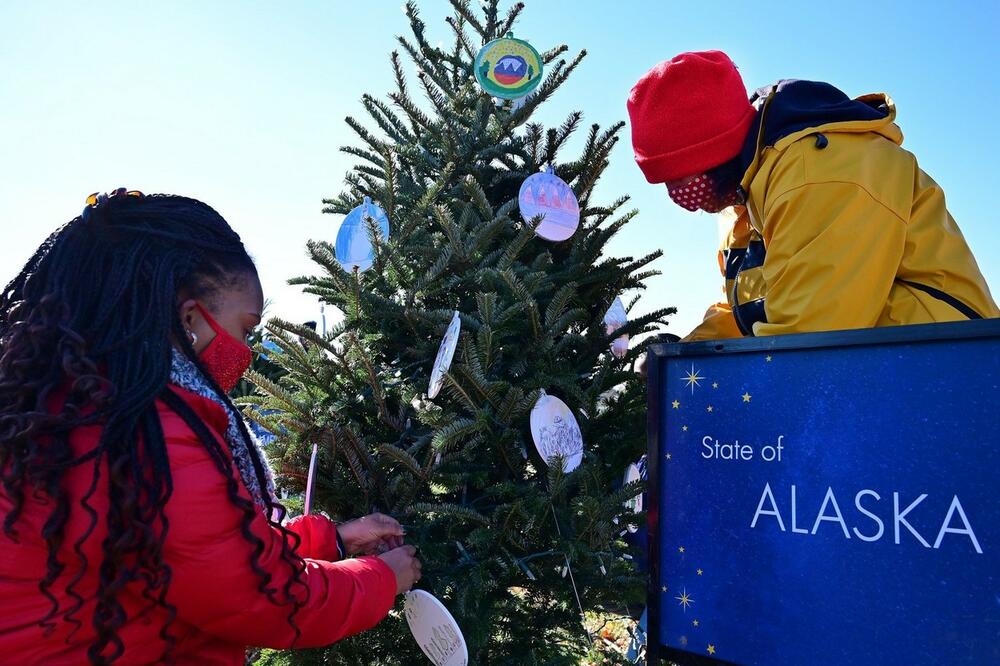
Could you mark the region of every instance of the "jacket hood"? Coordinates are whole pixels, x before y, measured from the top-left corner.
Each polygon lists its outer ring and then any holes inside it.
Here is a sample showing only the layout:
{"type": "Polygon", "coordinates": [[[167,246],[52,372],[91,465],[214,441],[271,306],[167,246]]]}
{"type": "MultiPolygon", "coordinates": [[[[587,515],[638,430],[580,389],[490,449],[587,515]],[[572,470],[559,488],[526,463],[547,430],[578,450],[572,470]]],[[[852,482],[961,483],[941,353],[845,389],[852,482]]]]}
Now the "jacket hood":
{"type": "Polygon", "coordinates": [[[878,132],[897,143],[902,144],[902,135],[898,127],[894,125],[895,107],[891,98],[884,93],[870,94],[853,100],[829,83],[789,79],[756,90],[750,98],[751,103],[758,109],[757,116],[749,131],[740,156],[741,165],[744,175],[742,184],[745,189],[755,173],[760,154],[767,147],[780,147],[805,135],[817,132],[878,132]]]}

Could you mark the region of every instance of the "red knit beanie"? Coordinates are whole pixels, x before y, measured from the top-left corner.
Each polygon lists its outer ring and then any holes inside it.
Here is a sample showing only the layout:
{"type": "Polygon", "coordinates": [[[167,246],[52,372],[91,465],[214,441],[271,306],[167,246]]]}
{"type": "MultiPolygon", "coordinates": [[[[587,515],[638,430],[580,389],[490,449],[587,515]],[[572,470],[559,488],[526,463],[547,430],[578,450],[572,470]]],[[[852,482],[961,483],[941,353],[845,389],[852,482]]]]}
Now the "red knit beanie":
{"type": "Polygon", "coordinates": [[[721,50],[683,53],[657,65],[643,76],[632,89],[627,104],[631,121],[632,139],[636,161],[650,184],[677,180],[702,173],[738,156],[756,112],[749,102],[745,86],[735,64],[721,50]]]}

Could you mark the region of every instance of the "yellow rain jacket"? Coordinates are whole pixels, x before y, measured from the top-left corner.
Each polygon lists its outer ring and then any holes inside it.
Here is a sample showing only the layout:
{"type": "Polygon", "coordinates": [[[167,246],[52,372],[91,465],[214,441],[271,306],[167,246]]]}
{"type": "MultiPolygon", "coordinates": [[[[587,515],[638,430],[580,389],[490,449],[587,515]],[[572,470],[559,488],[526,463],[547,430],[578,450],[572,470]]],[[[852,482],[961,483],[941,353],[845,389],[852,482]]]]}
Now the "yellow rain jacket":
{"type": "Polygon", "coordinates": [[[999,317],[1000,312],[959,228],[947,210],[943,190],[919,168],[915,157],[901,147],[903,133],[895,123],[895,106],[887,95],[869,95],[852,101],[831,85],[804,81],[784,81],[754,94],[759,115],[741,155],[747,204],[732,210],[736,219],[718,255],[728,301],[710,307],[704,321],[685,340],[717,339],[999,317]]]}

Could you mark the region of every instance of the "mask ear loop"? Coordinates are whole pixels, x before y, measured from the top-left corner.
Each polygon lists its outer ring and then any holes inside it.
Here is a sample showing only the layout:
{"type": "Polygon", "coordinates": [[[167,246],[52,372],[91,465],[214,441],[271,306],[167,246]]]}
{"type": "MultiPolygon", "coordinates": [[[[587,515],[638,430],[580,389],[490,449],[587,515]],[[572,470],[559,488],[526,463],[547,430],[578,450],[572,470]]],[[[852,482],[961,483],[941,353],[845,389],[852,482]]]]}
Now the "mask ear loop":
{"type": "Polygon", "coordinates": [[[200,303],[196,302],[195,306],[205,319],[214,332],[218,335],[226,332],[222,328],[207,310],[200,303]]]}

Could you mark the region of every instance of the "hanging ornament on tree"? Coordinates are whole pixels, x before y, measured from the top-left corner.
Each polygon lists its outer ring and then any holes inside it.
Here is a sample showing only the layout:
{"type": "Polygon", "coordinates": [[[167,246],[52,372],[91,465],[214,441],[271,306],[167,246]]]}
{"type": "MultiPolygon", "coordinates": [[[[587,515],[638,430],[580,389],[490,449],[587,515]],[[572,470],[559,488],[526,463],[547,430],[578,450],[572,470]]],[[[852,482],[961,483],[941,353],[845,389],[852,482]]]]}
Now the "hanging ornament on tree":
{"type": "Polygon", "coordinates": [[[543,66],[539,53],[526,41],[514,38],[511,32],[505,37],[493,40],[483,46],[476,58],[474,65],[475,75],[482,88],[490,95],[505,99],[514,99],[525,96],[536,88],[541,81],[543,66]]]}
{"type": "Polygon", "coordinates": [[[562,456],[564,463],[564,471],[569,474],[581,464],[583,453],[583,439],[577,420],[567,405],[561,400],[542,391],[532,410],[530,417],[530,425],[533,441],[540,455],[550,466],[556,456],[562,456]]]}
{"type": "Polygon", "coordinates": [[[303,513],[308,516],[311,512],[314,480],[315,482],[316,461],[318,450],[318,446],[314,443],[312,446],[311,456],[308,470],[303,513]]]}
{"type": "MultiPolygon", "coordinates": [[[[638,466],[634,463],[631,463],[626,470],[623,480],[623,486],[641,480],[641,473],[638,466]]],[[[633,513],[640,513],[643,509],[643,495],[640,494],[624,502],[624,507],[633,513]]],[[[638,525],[628,523],[627,528],[633,534],[638,531],[638,525]]]]}
{"type": "Polygon", "coordinates": [[[550,166],[545,166],[541,172],[529,176],[522,184],[519,193],[519,206],[522,218],[529,224],[535,216],[543,216],[542,220],[535,229],[537,235],[549,241],[563,241],[571,237],[578,227],[580,218],[580,207],[575,194],[568,184],[556,175],[550,166]]]}
{"type": "MultiPolygon", "coordinates": [[[[633,560],[639,573],[646,571],[648,564],[647,558],[648,532],[645,523],[636,525],[628,525],[627,530],[620,533],[630,545],[632,555],[628,558],[633,560]]],[[[648,480],[647,467],[647,458],[644,454],[640,459],[631,465],[626,473],[625,482],[633,480],[632,467],[636,468],[638,479],[644,481],[648,480]]],[[[648,500],[645,490],[638,498],[638,503],[634,511],[640,511],[646,508],[648,500]]]]}
{"type": "Polygon", "coordinates": [[[370,238],[367,219],[373,219],[383,242],[389,239],[390,230],[388,217],[383,209],[366,196],[361,204],[348,213],[338,231],[335,245],[336,257],[341,266],[348,272],[368,270],[374,264],[375,250],[370,238]]]}
{"type": "Polygon", "coordinates": [[[450,368],[458,341],[461,329],[460,313],[456,310],[439,348],[432,370],[428,391],[428,398],[432,399],[436,397],[443,385],[445,375],[450,368]]]}
{"type": "MultiPolygon", "coordinates": [[[[606,334],[610,335],[624,326],[628,323],[627,314],[620,297],[616,298],[605,315],[603,320],[606,327],[606,334]]],[[[625,357],[628,350],[629,337],[626,333],[613,340],[611,344],[611,350],[615,357],[620,359],[625,357]]]]}
{"type": "Polygon", "coordinates": [[[417,590],[406,593],[403,611],[412,635],[427,658],[436,666],[466,666],[468,662],[468,649],[460,628],[447,608],[434,596],[422,590],[417,590]]]}

